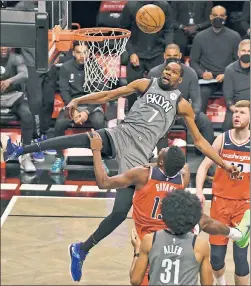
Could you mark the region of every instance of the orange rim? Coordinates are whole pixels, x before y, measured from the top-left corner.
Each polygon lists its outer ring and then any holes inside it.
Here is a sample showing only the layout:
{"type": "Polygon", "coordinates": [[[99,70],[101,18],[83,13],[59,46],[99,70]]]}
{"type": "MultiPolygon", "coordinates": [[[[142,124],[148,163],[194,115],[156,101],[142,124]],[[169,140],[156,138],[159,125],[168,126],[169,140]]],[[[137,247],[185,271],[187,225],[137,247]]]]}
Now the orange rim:
{"type": "Polygon", "coordinates": [[[74,39],[80,41],[93,41],[97,42],[102,41],[109,39],[113,40],[118,39],[125,38],[129,38],[131,34],[132,33],[128,30],[120,28],[116,28],[102,27],[101,28],[97,27],[98,28],[85,28],[74,31],[74,39]],[[121,34],[117,35],[99,35],[101,36],[94,35],[101,32],[104,33],[116,32],[121,34]]]}

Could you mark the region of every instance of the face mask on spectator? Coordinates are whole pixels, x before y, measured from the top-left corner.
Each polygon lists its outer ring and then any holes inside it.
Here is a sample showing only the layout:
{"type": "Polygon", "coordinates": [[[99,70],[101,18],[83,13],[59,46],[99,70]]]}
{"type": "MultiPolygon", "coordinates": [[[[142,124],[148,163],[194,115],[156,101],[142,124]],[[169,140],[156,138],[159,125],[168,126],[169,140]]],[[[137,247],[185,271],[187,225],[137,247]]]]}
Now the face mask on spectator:
{"type": "Polygon", "coordinates": [[[167,65],[169,63],[172,62],[180,63],[182,61],[178,58],[167,58],[165,62],[166,62],[167,65]]]}
{"type": "Polygon", "coordinates": [[[222,28],[224,26],[225,22],[225,20],[224,19],[220,17],[217,17],[212,20],[212,25],[216,28],[222,28]]]}
{"type": "Polygon", "coordinates": [[[243,63],[248,64],[246,63],[250,63],[250,54],[245,54],[241,55],[240,59],[243,63]]]}

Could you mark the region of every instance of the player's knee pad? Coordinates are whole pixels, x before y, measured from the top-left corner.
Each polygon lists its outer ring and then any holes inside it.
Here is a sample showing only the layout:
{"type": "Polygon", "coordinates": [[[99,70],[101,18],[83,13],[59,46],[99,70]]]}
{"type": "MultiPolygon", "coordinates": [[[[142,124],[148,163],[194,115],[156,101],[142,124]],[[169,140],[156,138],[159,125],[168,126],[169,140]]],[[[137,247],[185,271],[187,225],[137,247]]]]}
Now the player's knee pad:
{"type": "Polygon", "coordinates": [[[211,245],[211,264],[212,268],[214,271],[218,271],[222,269],[225,265],[225,258],[227,247],[226,245],[211,245]]]}
{"type": "Polygon", "coordinates": [[[235,273],[236,275],[241,277],[245,276],[249,274],[249,266],[247,258],[248,252],[248,246],[244,248],[239,248],[234,242],[233,249],[233,254],[235,266],[235,273]]]}

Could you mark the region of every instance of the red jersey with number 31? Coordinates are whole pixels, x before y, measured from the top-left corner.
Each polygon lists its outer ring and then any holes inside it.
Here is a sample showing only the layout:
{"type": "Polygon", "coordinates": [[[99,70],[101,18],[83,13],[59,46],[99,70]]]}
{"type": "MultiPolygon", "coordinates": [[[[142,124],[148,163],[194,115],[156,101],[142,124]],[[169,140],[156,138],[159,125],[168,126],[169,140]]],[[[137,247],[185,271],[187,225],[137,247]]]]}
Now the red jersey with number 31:
{"type": "Polygon", "coordinates": [[[165,194],[179,188],[183,189],[183,183],[182,176],[179,172],[175,177],[169,178],[157,167],[149,167],[149,179],[146,185],[142,189],[135,191],[133,199],[133,217],[138,235],[142,239],[146,233],[150,233],[166,228],[165,224],[162,220],[160,207],[162,199],[167,195],[165,194]]]}
{"type": "Polygon", "coordinates": [[[213,185],[212,192],[213,190],[213,195],[228,199],[243,200],[250,199],[250,190],[249,192],[250,184],[250,138],[242,144],[237,144],[233,139],[231,135],[232,130],[223,133],[223,140],[221,150],[219,154],[224,161],[230,164],[237,166],[241,172],[241,176],[238,178],[231,177],[233,176],[220,167],[218,165],[214,178],[213,185]]]}

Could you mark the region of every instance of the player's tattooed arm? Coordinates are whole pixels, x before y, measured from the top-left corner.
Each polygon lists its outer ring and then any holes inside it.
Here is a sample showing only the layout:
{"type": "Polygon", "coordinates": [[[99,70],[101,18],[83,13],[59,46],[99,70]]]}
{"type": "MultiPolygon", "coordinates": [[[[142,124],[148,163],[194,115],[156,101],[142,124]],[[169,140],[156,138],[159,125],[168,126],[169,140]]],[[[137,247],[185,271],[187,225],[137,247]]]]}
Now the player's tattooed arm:
{"type": "Polygon", "coordinates": [[[194,121],[195,117],[194,113],[191,106],[188,101],[182,98],[178,104],[178,114],[182,116],[184,118],[186,125],[191,133],[195,145],[202,153],[208,157],[218,165],[223,168],[230,173],[231,173],[236,176],[240,174],[239,173],[234,166],[229,165],[225,163],[215,150],[201,134],[198,129],[194,121]]]}

